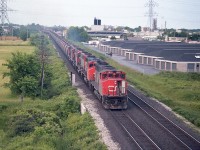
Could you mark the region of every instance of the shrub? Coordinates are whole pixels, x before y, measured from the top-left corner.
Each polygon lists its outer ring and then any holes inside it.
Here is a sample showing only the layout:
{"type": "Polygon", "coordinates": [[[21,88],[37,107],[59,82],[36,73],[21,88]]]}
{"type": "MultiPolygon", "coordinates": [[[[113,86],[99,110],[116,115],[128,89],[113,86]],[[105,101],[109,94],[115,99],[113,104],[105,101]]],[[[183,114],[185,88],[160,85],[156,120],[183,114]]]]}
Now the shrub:
{"type": "Polygon", "coordinates": [[[67,125],[66,129],[68,133],[67,135],[66,135],[69,140],[71,144],[70,150],[71,149],[99,149],[103,150],[107,147],[100,142],[99,141],[98,132],[96,127],[91,117],[87,112],[86,114],[82,115],[75,114],[71,115],[69,115],[67,122],[66,120],[67,125]]]}
{"type": "Polygon", "coordinates": [[[2,111],[7,109],[8,107],[8,105],[6,104],[2,104],[4,103],[0,104],[0,112],[2,112],[2,111]]]}
{"type": "Polygon", "coordinates": [[[196,126],[200,127],[200,118],[199,118],[195,120],[194,123],[196,126]]]}
{"type": "Polygon", "coordinates": [[[33,132],[37,135],[52,134],[61,134],[62,132],[62,127],[60,121],[60,120],[55,114],[48,112],[44,112],[40,110],[34,109],[30,109],[28,110],[24,110],[18,111],[16,115],[12,117],[10,121],[9,122],[10,126],[9,127],[11,136],[18,136],[32,132],[33,132]]]}
{"type": "Polygon", "coordinates": [[[63,118],[67,118],[70,113],[79,113],[80,111],[80,103],[78,98],[76,94],[75,96],[69,96],[64,99],[64,103],[62,103],[56,106],[57,108],[56,113],[59,117],[63,118]]]}
{"type": "Polygon", "coordinates": [[[21,134],[23,134],[32,132],[34,129],[34,125],[35,127],[36,123],[33,117],[26,114],[22,114],[24,115],[19,115],[12,118],[10,122],[10,128],[11,136],[23,135],[21,134]]]}

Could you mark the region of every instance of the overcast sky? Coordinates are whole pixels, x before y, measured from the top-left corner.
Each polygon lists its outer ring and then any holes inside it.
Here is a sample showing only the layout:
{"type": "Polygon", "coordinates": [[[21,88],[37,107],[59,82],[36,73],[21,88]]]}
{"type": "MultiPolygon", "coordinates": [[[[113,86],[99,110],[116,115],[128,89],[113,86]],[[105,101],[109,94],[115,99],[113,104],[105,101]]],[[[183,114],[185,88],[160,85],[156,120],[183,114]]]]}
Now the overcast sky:
{"type": "MultiPolygon", "coordinates": [[[[36,23],[49,26],[55,25],[72,26],[92,26],[94,17],[101,19],[103,25],[110,25],[117,26],[115,25],[128,26],[133,28],[140,26],[149,26],[149,23],[147,15],[148,9],[145,5],[149,0],[8,0],[8,7],[16,11],[8,13],[10,22],[18,24],[25,24],[36,23]]],[[[167,28],[186,28],[193,29],[200,28],[200,0],[154,0],[158,5],[153,9],[157,13],[156,17],[158,21],[158,28],[164,27],[164,22],[167,21],[167,28]]]]}

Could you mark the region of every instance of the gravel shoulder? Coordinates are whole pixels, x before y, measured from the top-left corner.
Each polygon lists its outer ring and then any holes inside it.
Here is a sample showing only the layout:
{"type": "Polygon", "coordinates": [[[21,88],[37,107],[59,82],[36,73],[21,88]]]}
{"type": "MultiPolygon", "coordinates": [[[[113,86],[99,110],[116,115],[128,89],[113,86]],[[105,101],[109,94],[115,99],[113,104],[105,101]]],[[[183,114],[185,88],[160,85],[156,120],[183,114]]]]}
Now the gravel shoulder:
{"type": "Polygon", "coordinates": [[[106,144],[109,150],[117,150],[121,149],[119,143],[113,141],[112,137],[111,136],[110,132],[105,125],[104,121],[99,114],[98,111],[97,105],[95,103],[96,99],[94,97],[93,99],[93,94],[85,94],[84,90],[82,88],[78,87],[77,91],[82,100],[82,104],[86,107],[87,110],[90,114],[94,120],[95,124],[98,129],[100,137],[102,142],[106,144]]]}

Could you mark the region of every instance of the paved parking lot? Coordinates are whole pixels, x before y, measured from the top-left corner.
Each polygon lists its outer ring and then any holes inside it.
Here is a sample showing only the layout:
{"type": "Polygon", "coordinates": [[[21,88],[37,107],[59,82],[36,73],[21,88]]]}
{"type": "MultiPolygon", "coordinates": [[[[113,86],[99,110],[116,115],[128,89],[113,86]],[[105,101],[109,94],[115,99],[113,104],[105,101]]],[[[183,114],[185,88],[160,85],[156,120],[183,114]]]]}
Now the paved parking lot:
{"type": "Polygon", "coordinates": [[[135,61],[132,61],[126,60],[126,58],[122,56],[120,56],[113,54],[111,58],[110,56],[105,54],[104,52],[100,51],[95,47],[94,46],[86,45],[88,47],[94,50],[100,52],[98,53],[102,53],[121,64],[131,68],[144,74],[153,75],[157,74],[161,71],[155,69],[151,66],[137,64],[135,61]]]}

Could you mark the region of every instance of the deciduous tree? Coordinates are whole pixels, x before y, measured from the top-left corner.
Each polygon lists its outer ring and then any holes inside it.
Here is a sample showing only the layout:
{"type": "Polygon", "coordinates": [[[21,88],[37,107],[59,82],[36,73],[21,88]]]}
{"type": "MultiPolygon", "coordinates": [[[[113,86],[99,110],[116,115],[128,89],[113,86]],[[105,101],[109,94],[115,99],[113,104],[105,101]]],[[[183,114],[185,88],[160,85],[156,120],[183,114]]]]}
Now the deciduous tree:
{"type": "Polygon", "coordinates": [[[10,82],[6,84],[9,88],[10,87],[12,93],[15,94],[20,94],[22,98],[22,101],[24,96],[36,97],[38,94],[38,90],[40,74],[40,64],[38,60],[35,56],[36,55],[29,55],[24,53],[16,52],[18,53],[13,53],[11,59],[7,61],[7,64],[3,64],[9,69],[9,72],[8,73],[4,73],[4,77],[7,76],[11,77],[10,78],[10,82]]]}
{"type": "Polygon", "coordinates": [[[72,41],[84,42],[88,41],[90,38],[86,31],[85,31],[83,27],[79,28],[80,27],[70,27],[68,31],[67,30],[67,35],[69,39],[74,40],[72,41]]]}

